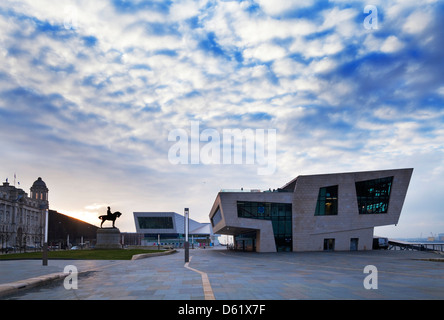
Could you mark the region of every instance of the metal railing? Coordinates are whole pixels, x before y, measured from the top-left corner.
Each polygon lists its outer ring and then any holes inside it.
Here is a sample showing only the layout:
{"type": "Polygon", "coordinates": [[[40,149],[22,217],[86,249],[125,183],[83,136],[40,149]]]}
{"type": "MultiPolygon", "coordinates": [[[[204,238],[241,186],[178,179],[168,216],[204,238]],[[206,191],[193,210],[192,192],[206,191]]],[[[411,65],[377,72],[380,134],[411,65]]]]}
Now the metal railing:
{"type": "Polygon", "coordinates": [[[422,243],[408,242],[393,240],[389,240],[389,250],[403,250],[424,251],[433,251],[444,252],[444,243],[422,243]]]}

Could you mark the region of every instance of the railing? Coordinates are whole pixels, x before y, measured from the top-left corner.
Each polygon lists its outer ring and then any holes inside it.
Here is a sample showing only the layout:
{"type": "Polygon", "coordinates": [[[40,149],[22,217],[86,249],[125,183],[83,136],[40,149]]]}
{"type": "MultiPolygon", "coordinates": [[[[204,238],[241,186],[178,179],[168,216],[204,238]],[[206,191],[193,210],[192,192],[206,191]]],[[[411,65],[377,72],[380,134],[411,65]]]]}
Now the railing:
{"type": "Polygon", "coordinates": [[[401,250],[406,250],[427,251],[435,251],[444,252],[444,243],[422,243],[408,242],[393,240],[389,240],[389,250],[401,250]]]}
{"type": "Polygon", "coordinates": [[[241,188],[243,189],[221,189],[220,192],[261,192],[261,190],[257,189],[245,189],[241,188]]]}
{"type": "Polygon", "coordinates": [[[248,192],[246,193],[253,192],[289,192],[293,192],[288,190],[277,188],[279,189],[271,189],[271,188],[266,190],[254,189],[246,189],[242,188],[240,189],[221,189],[220,192],[248,192]]]}

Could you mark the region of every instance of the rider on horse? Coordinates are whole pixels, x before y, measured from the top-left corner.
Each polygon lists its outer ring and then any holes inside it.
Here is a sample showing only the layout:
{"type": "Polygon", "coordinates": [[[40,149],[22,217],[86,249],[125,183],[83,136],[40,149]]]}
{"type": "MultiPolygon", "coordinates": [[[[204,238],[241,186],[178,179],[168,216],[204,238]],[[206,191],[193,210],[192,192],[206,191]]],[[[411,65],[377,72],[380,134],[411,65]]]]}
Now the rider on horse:
{"type": "Polygon", "coordinates": [[[112,213],[110,207],[108,206],[107,214],[105,215],[99,216],[99,219],[102,220],[100,227],[102,228],[103,223],[107,220],[108,220],[112,221],[113,225],[113,229],[115,226],[115,222],[116,218],[120,217],[122,214],[118,211],[112,213]]]}
{"type": "Polygon", "coordinates": [[[112,218],[112,214],[109,206],[106,208],[108,208],[107,211],[107,218],[112,218]]]}

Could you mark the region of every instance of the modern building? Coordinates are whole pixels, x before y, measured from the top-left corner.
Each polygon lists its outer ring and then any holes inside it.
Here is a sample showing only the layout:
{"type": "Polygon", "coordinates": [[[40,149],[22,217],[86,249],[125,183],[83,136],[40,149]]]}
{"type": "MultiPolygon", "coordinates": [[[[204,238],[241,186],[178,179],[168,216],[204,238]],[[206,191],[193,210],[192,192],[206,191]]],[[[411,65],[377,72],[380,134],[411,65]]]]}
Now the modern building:
{"type": "Polygon", "coordinates": [[[291,251],[351,250],[372,250],[374,227],[397,224],[399,219],[410,181],[413,169],[388,170],[299,176],[276,190],[269,190],[262,192],[258,190],[220,190],[211,209],[209,216],[215,233],[234,236],[235,249],[262,252],[291,251]]]}
{"type": "Polygon", "coordinates": [[[45,220],[45,210],[49,207],[48,196],[48,189],[44,181],[39,177],[33,184],[30,190],[30,196],[23,190],[14,186],[16,185],[10,185],[8,181],[4,182],[0,189],[0,249],[19,250],[36,247],[40,248],[43,244],[43,240],[45,220]]]}
{"type": "MultiPolygon", "coordinates": [[[[142,241],[142,245],[157,245],[159,239],[161,244],[170,245],[177,247],[183,247],[185,236],[185,221],[184,216],[174,212],[134,212],[136,232],[144,234],[144,238],[142,241]]],[[[190,245],[199,246],[209,246],[218,244],[217,237],[214,236],[210,223],[200,223],[192,219],[189,219],[189,239],[190,245]]]]}

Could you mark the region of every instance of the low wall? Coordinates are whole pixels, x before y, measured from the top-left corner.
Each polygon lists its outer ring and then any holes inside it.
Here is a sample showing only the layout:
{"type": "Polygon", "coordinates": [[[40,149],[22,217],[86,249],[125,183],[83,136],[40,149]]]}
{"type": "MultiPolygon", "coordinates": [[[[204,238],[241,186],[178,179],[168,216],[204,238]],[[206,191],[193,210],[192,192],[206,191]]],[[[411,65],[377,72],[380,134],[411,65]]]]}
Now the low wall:
{"type": "Polygon", "coordinates": [[[176,252],[178,252],[174,249],[170,250],[168,250],[163,252],[153,253],[148,253],[133,255],[131,260],[135,260],[147,258],[159,256],[172,254],[176,252]]]}

